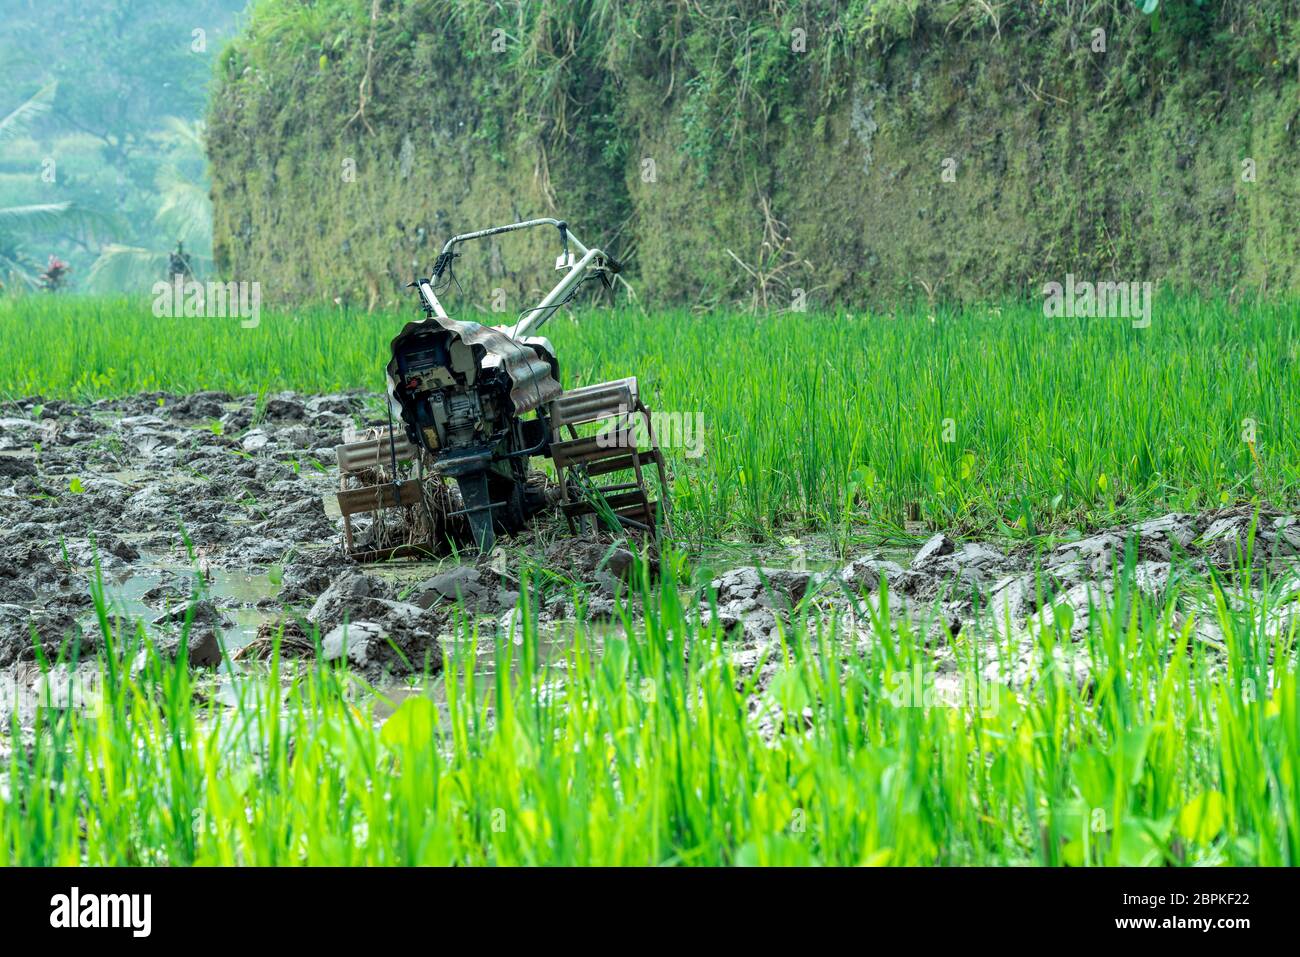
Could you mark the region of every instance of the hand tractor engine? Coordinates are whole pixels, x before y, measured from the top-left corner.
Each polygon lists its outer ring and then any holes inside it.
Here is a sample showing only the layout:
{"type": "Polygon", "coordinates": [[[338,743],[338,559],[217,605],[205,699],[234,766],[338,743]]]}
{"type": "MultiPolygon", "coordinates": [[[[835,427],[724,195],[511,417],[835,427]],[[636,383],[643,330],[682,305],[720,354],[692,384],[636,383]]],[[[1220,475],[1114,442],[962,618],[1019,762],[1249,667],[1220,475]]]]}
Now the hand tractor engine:
{"type": "Polygon", "coordinates": [[[498,532],[517,532],[539,512],[559,507],[573,532],[597,524],[651,537],[667,522],[666,475],[648,409],[640,401],[635,377],[563,392],[555,352],[548,340],[531,334],[593,278],[608,286],[621,266],[598,249],[582,246],[561,220],[539,219],[452,237],[443,248],[428,279],[416,280],[425,317],[407,324],[392,342],[387,371],[389,427],[337,449],[342,482],[338,498],[345,527],[345,548],[360,561],[434,554],[459,543],[490,551],[498,532]],[[436,294],[449,286],[457,244],[523,229],[550,225],[559,231],[561,253],[556,266],[566,274],[538,306],[524,311],[513,326],[491,326],[449,318],[436,294]],[[535,457],[550,457],[559,483],[529,468],[535,457]],[[657,479],[659,498],[652,500],[646,473],[657,479]]]}

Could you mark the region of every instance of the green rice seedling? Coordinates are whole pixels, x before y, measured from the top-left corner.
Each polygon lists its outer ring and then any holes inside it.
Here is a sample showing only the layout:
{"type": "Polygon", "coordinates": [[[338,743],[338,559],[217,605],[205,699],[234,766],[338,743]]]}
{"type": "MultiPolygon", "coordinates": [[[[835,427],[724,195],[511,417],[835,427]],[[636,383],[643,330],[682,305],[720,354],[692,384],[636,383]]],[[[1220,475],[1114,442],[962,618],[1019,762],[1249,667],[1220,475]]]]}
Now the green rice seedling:
{"type": "MultiPolygon", "coordinates": [[[[43,710],[27,732],[11,724],[0,795],[0,859],[17,864],[995,864],[1094,865],[1295,864],[1300,854],[1300,692],[1293,667],[1296,621],[1280,630],[1255,625],[1258,609],[1223,597],[1210,612],[1226,638],[1222,652],[1194,639],[1194,624],[1126,584],[1090,616],[1086,634],[1072,638],[1067,624],[1041,630],[1034,641],[1032,679],[1017,687],[987,681],[973,700],[946,701],[927,694],[933,674],[920,623],[903,619],[885,603],[852,635],[844,622],[798,614],[779,642],[741,667],[732,637],[701,622],[682,596],[669,564],[658,581],[639,570],[633,585],[646,614],[599,635],[579,626],[559,659],[545,657],[527,585],[511,632],[482,632],[472,618],[461,619],[442,674],[421,678],[398,702],[329,663],[271,660],[266,670],[200,678],[151,652],[146,632],[112,621],[96,596],[104,642],[98,710],[43,710]],[[481,674],[477,651],[486,642],[494,660],[490,675],[481,674]]],[[[986,664],[972,643],[960,656],[961,671],[974,678],[986,664]]],[[[1295,602],[1270,586],[1257,603],[1295,602]]]]}
{"type": "MultiPolygon", "coordinates": [[[[1300,367],[1294,360],[1300,313],[1291,302],[1238,304],[1170,295],[1157,298],[1152,325],[1141,329],[1121,320],[1047,318],[1038,303],[764,316],[735,312],[697,315],[685,310],[581,312],[549,325],[567,387],[636,372],[648,403],[658,414],[703,421],[703,443],[682,448],[680,435],[666,429],[678,529],[691,539],[765,538],[785,529],[833,530],[842,547],[918,519],[932,527],[1026,536],[1082,525],[1106,525],[1160,510],[1189,510],[1240,502],[1294,503],[1300,478],[1300,430],[1295,428],[1295,396],[1300,395],[1300,367]]],[[[33,297],[0,302],[0,395],[86,398],[155,390],[188,392],[207,387],[242,393],[295,389],[311,392],[358,388],[382,391],[387,342],[406,314],[346,316],[325,308],[266,314],[254,330],[229,321],[154,318],[145,301],[33,297]]]]}

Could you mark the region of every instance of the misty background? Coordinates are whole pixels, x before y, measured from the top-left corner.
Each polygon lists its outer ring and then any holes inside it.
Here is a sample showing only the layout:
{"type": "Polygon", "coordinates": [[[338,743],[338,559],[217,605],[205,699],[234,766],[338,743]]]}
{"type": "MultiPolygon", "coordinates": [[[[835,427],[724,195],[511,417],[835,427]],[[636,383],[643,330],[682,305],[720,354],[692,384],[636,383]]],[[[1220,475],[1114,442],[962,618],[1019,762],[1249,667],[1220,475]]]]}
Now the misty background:
{"type": "Polygon", "coordinates": [[[0,0],[0,281],[9,292],[36,287],[52,255],[70,265],[69,287],[78,291],[107,292],[145,289],[167,275],[168,256],[181,241],[201,279],[211,267],[211,215],[202,118],[217,57],[237,28],[248,0],[86,0],[75,7],[27,0],[0,0]]]}

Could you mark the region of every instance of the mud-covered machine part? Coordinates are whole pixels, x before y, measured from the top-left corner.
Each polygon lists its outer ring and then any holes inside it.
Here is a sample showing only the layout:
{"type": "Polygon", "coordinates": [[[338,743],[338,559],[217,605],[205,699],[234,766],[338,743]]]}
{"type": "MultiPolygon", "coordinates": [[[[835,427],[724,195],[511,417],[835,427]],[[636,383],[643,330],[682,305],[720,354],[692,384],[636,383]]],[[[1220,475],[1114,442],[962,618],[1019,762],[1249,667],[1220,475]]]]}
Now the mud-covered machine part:
{"type": "Polygon", "coordinates": [[[648,410],[641,401],[635,377],[562,392],[555,350],[547,339],[532,334],[590,279],[609,285],[621,266],[599,249],[584,247],[561,220],[537,219],[456,236],[445,244],[429,278],[414,281],[426,317],[407,324],[391,342],[387,381],[390,428],[377,428],[360,440],[337,447],[345,550],[361,562],[439,553],[450,544],[490,551],[498,534],[519,532],[538,512],[559,507],[573,533],[601,525],[652,538],[668,527],[667,476],[648,410]],[[554,227],[559,233],[561,279],[539,304],[522,312],[513,326],[491,326],[449,318],[436,294],[449,284],[457,244],[533,227],[554,227]],[[548,486],[544,475],[530,468],[534,456],[553,459],[559,488],[548,486]],[[653,498],[650,481],[659,486],[653,498]]]}

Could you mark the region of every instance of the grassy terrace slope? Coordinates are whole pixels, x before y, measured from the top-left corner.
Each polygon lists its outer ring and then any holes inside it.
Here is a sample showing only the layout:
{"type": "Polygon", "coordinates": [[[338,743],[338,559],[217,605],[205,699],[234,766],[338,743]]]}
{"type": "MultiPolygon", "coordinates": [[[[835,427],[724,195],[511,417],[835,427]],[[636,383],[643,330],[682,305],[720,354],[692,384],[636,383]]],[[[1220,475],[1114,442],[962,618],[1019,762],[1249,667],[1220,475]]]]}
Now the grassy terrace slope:
{"type": "MultiPolygon", "coordinates": [[[[655,302],[713,305],[754,299],[756,283],[728,251],[765,279],[768,296],[785,305],[796,287],[821,304],[859,305],[928,295],[965,301],[987,300],[1074,276],[1150,280],[1181,289],[1275,291],[1300,289],[1300,21],[1295,0],[1162,1],[1152,17],[1131,0],[1015,2],[976,0],[575,0],[383,0],[259,0],[247,28],[222,55],[209,116],[216,258],[230,278],[262,282],[269,301],[373,304],[401,299],[401,284],[428,266],[449,234],[537,215],[558,215],[626,261],[655,302]]],[[[465,261],[508,291],[523,291],[530,267],[556,254],[538,240],[510,238],[465,261]]]]}
{"type": "MultiPolygon", "coordinates": [[[[1128,514],[1264,499],[1293,506],[1300,488],[1300,312],[1293,303],[1232,307],[1219,302],[1167,297],[1157,301],[1149,329],[1118,319],[1047,319],[1037,305],[758,317],[745,314],[623,311],[562,316],[545,328],[557,346],[567,386],[637,373],[651,408],[676,420],[703,424],[703,455],[672,447],[676,503],[687,531],[700,536],[890,525],[918,517],[944,528],[1014,531],[1075,523],[1104,524],[1128,514]]],[[[0,396],[99,397],[143,391],[381,389],[386,344],[408,314],[342,315],[336,309],[264,314],[258,328],[242,329],[236,319],[154,319],[146,302],[30,298],[0,303],[0,396]]]]}

